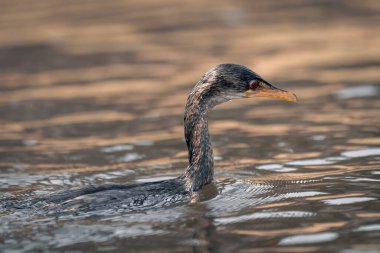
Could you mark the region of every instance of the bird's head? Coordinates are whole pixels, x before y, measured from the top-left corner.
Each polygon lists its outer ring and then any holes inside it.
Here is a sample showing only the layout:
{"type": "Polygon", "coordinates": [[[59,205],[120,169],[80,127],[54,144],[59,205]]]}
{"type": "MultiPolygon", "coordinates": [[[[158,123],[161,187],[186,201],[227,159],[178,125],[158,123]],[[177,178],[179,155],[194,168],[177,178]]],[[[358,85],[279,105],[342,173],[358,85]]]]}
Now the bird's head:
{"type": "Polygon", "coordinates": [[[221,64],[209,70],[201,79],[197,86],[202,89],[202,86],[208,90],[208,95],[212,95],[214,101],[214,105],[233,99],[241,98],[260,97],[265,97],[293,102],[297,102],[297,98],[295,94],[275,87],[251,70],[241,65],[233,64],[221,64]]]}

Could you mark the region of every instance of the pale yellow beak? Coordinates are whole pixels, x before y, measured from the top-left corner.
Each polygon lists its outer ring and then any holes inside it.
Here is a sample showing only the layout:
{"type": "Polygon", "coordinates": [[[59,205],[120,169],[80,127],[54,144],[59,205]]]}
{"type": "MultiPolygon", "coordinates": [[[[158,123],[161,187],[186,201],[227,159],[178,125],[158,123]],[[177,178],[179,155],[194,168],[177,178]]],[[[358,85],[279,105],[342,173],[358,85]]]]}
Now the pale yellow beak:
{"type": "Polygon", "coordinates": [[[285,100],[291,102],[298,102],[298,98],[297,97],[294,93],[279,89],[273,87],[273,89],[271,88],[263,88],[256,90],[249,90],[245,92],[245,97],[249,98],[252,97],[266,97],[281,100],[285,100]]]}

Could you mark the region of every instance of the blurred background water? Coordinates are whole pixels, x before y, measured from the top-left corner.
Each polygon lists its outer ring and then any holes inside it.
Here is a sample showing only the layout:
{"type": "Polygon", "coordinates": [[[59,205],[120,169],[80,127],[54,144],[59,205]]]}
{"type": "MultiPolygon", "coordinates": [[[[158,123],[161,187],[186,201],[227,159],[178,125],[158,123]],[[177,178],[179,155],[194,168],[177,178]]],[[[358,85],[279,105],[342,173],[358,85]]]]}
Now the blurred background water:
{"type": "Polygon", "coordinates": [[[121,1],[60,1],[56,0],[24,1],[1,0],[0,8],[0,198],[26,199],[69,188],[95,184],[151,181],[178,176],[187,167],[187,154],[183,136],[183,109],[187,95],[203,73],[216,64],[229,62],[247,65],[273,84],[296,93],[300,99],[299,104],[259,99],[235,101],[218,107],[211,113],[210,128],[215,151],[215,184],[203,188],[200,202],[164,208],[154,208],[142,211],[110,213],[105,212],[78,216],[53,217],[41,215],[29,216],[22,212],[0,209],[0,252],[318,252],[380,252],[380,48],[380,5],[378,0],[350,1],[315,0],[253,1],[121,1]]]}

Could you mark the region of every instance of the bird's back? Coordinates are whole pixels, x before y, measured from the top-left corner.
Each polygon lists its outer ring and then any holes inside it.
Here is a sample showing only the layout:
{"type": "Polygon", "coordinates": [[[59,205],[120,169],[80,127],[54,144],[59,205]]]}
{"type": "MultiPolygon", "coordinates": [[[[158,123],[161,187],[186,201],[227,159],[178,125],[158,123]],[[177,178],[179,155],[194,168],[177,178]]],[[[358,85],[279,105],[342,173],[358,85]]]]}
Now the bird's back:
{"type": "Polygon", "coordinates": [[[132,210],[159,207],[172,205],[189,199],[189,194],[184,188],[183,182],[178,178],[156,182],[152,182],[137,184],[112,184],[97,186],[89,186],[82,188],[62,191],[21,203],[16,203],[8,200],[7,209],[15,208],[20,209],[31,209],[39,213],[54,214],[68,214],[93,213],[105,210],[109,211],[132,210]]]}

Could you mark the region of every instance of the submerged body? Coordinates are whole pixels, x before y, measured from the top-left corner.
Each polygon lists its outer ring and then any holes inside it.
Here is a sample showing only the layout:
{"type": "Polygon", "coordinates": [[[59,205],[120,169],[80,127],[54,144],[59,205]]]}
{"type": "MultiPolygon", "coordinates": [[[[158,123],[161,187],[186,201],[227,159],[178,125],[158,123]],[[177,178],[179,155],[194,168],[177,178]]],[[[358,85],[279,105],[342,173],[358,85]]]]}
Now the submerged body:
{"type": "MultiPolygon", "coordinates": [[[[221,64],[209,70],[198,82],[190,94],[187,100],[184,117],[185,137],[188,149],[189,165],[182,175],[173,179],[157,182],[134,184],[90,186],[83,188],[59,192],[48,196],[32,200],[27,206],[45,209],[54,212],[90,212],[100,210],[111,210],[145,208],[170,205],[179,202],[188,201],[193,193],[199,191],[203,186],[213,182],[213,160],[212,147],[208,130],[208,113],[214,106],[233,99],[257,96],[268,97],[291,101],[298,100],[293,93],[287,92],[274,87],[251,70],[243,66],[234,64],[221,64]]],[[[6,206],[23,208],[11,202],[6,206]]]]}
{"type": "Polygon", "coordinates": [[[138,184],[113,184],[81,188],[73,190],[63,191],[41,198],[34,200],[33,206],[46,210],[50,213],[85,213],[104,210],[111,210],[115,211],[122,210],[132,210],[144,208],[167,206],[188,200],[190,196],[188,192],[184,189],[182,180],[176,178],[157,182],[150,182],[138,184]]]}

